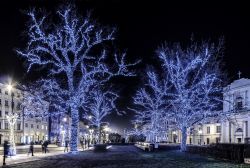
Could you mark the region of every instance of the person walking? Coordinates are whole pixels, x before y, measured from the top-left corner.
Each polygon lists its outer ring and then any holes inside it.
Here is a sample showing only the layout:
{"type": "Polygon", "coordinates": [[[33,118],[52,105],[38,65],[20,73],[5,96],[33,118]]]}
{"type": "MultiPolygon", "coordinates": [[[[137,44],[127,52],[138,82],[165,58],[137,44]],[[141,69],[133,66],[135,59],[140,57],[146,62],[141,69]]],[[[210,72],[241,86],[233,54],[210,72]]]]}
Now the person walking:
{"type": "Polygon", "coordinates": [[[5,159],[10,155],[10,145],[8,141],[6,139],[4,142],[3,148],[4,146],[4,150],[3,153],[4,151],[3,156],[3,166],[6,165],[5,159]]]}
{"type": "Polygon", "coordinates": [[[68,145],[69,141],[67,140],[65,140],[65,145],[64,152],[67,151],[68,153],[68,145]]]}
{"type": "Polygon", "coordinates": [[[43,145],[44,147],[44,153],[47,154],[45,153],[49,152],[47,148],[48,146],[48,141],[44,141],[43,145]]]}
{"type": "Polygon", "coordinates": [[[87,138],[85,138],[84,141],[84,147],[86,150],[87,146],[87,138]]]}
{"type": "Polygon", "coordinates": [[[44,153],[44,141],[41,141],[42,153],[44,153]]]}
{"type": "Polygon", "coordinates": [[[33,152],[34,154],[34,144],[32,140],[30,143],[30,145],[28,153],[28,157],[31,152],[32,156],[34,156],[33,152]]]}

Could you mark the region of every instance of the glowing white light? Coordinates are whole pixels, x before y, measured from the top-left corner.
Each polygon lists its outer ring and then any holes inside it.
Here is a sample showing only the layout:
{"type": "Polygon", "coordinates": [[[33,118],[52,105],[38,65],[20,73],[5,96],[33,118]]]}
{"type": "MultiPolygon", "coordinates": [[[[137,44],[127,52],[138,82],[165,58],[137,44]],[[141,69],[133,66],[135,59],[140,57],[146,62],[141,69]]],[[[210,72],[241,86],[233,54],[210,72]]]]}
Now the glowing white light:
{"type": "Polygon", "coordinates": [[[11,86],[13,85],[9,84],[8,83],[7,88],[10,92],[11,91],[13,87],[11,86]]]}

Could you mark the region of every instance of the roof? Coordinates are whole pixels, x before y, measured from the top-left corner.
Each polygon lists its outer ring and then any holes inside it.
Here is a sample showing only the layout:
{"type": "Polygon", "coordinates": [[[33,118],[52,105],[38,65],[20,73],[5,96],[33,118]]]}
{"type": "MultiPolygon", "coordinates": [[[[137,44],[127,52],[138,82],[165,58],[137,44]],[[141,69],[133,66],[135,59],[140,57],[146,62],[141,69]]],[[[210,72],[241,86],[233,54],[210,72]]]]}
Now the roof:
{"type": "Polygon", "coordinates": [[[241,88],[240,87],[248,86],[249,85],[250,87],[250,79],[246,78],[240,78],[242,79],[235,80],[230,84],[224,88],[224,90],[228,89],[232,90],[231,89],[241,88]]]}

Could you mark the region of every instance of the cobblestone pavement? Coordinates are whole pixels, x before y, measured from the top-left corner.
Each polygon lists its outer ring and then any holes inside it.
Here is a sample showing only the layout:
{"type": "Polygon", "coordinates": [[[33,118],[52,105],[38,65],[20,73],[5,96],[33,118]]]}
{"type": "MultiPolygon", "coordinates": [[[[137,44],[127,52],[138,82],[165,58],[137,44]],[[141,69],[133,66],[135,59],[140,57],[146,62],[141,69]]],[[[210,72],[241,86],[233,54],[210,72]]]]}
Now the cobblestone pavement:
{"type": "Polygon", "coordinates": [[[197,168],[246,168],[250,167],[250,165],[229,163],[230,162],[221,161],[210,158],[202,157],[201,156],[182,153],[178,151],[174,151],[154,152],[150,153],[142,151],[138,149],[133,146],[113,146],[106,152],[98,152],[88,151],[80,152],[76,154],[67,154],[54,156],[43,158],[39,160],[19,164],[15,164],[5,167],[18,168],[197,168]]]}

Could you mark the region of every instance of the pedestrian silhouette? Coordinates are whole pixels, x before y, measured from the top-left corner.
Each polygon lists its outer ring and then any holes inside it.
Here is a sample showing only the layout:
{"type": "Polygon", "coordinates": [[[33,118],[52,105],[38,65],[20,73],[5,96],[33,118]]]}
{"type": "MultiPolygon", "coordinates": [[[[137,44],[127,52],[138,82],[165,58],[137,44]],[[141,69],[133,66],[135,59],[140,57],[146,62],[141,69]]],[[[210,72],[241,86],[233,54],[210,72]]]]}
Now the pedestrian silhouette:
{"type": "Polygon", "coordinates": [[[67,151],[68,153],[68,142],[69,144],[68,140],[65,140],[65,145],[64,152],[67,151]]]}
{"type": "Polygon", "coordinates": [[[28,153],[28,157],[31,152],[32,156],[34,156],[33,151],[34,153],[34,144],[32,140],[30,143],[30,145],[28,153]]]}
{"type": "Polygon", "coordinates": [[[45,153],[49,152],[47,148],[48,146],[48,141],[44,141],[43,146],[44,150],[43,148],[44,152],[45,153]]]}

